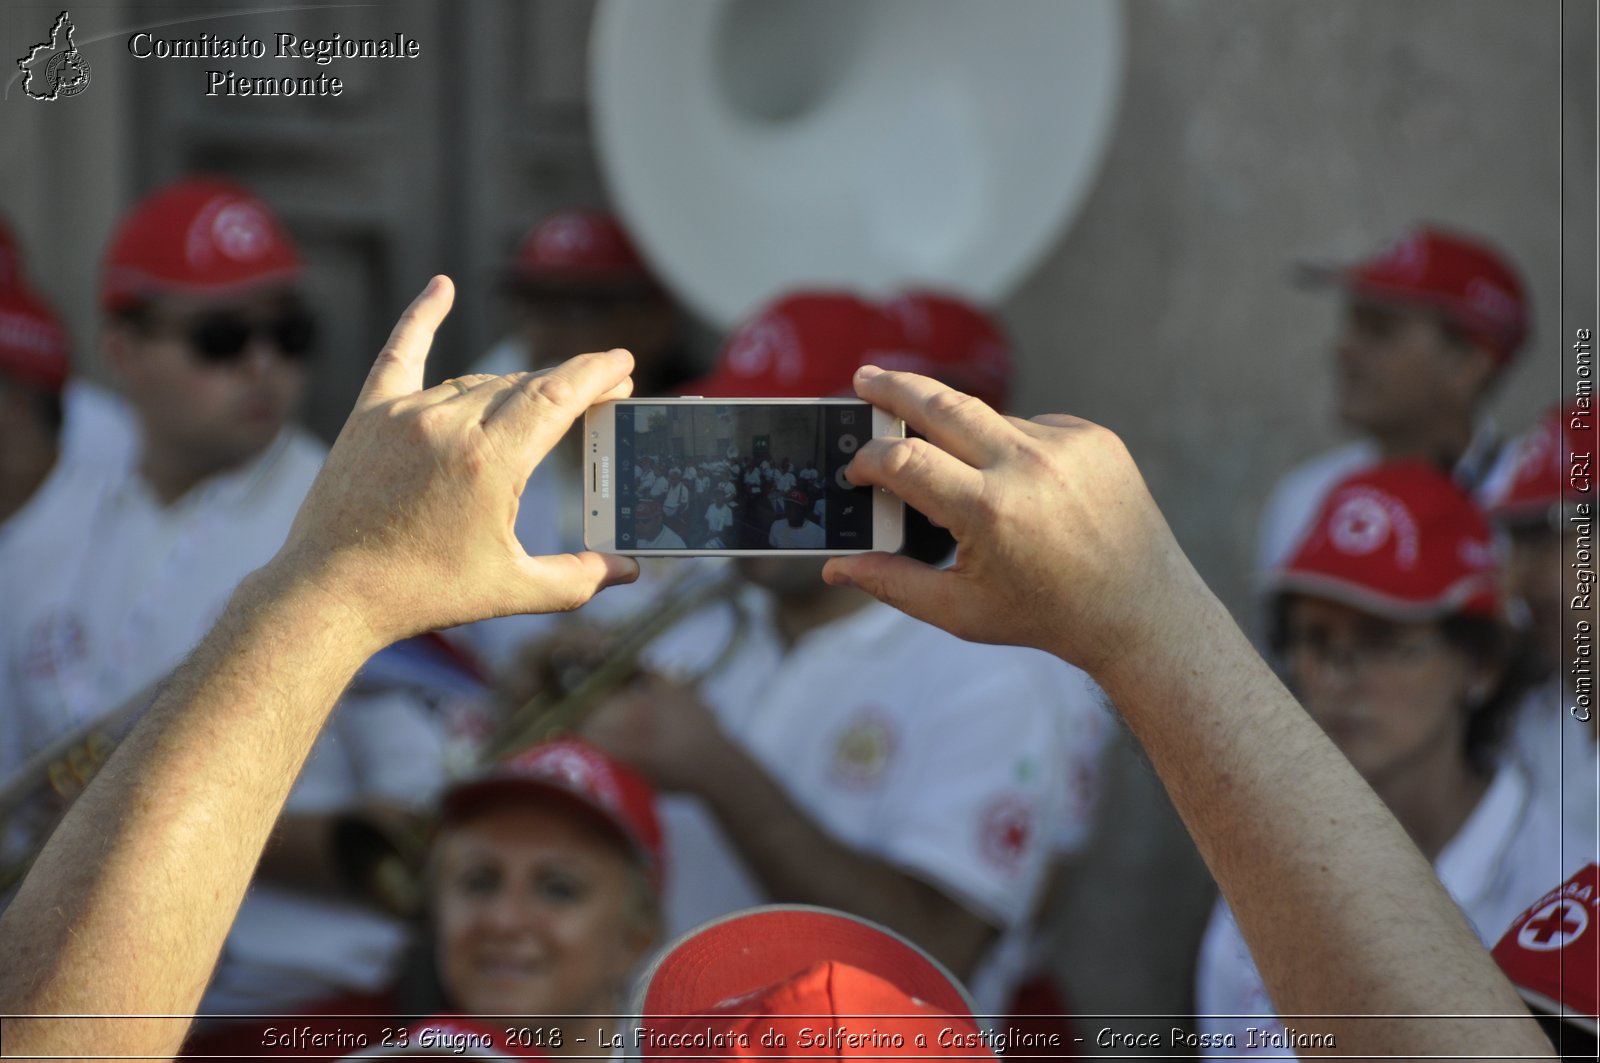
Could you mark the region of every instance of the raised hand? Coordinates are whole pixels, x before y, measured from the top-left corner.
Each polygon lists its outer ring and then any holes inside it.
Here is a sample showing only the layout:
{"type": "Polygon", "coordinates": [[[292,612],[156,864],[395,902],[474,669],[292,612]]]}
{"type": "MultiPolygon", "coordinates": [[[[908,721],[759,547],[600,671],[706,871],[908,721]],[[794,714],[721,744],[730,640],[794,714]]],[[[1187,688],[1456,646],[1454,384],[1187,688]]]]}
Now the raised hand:
{"type": "Polygon", "coordinates": [[[279,578],[310,579],[368,624],[380,645],[426,630],[492,616],[573,609],[605,586],[635,579],[638,566],[628,559],[591,553],[529,558],[512,530],[522,489],[534,467],[591,404],[630,395],[632,356],[621,350],[579,356],[546,373],[467,377],[423,389],[423,372],[434,332],[451,307],[454,287],[446,277],[435,277],[401,317],[372,370],[278,557],[268,566],[279,578]]]}

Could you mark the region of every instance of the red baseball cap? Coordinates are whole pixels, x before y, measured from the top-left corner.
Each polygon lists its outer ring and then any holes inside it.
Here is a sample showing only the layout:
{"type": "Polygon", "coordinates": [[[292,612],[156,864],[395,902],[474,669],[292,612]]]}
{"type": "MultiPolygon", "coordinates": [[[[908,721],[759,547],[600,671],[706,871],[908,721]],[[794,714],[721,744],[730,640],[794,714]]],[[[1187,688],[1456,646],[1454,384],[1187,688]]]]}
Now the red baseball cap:
{"type": "Polygon", "coordinates": [[[804,906],[769,906],[740,912],[706,924],[677,940],[648,970],[634,997],[636,1048],[643,1060],[729,1058],[982,1057],[994,1055],[966,992],[946,969],[921,949],[888,929],[844,913],[804,906]]]}
{"type": "Polygon", "coordinates": [[[637,252],[630,237],[614,215],[600,211],[571,209],[553,213],[540,220],[526,233],[516,249],[511,279],[526,284],[557,287],[574,287],[655,284],[654,277],[637,252]]]}
{"type": "Polygon", "coordinates": [[[295,244],[271,208],[242,186],[219,178],[197,177],[171,183],[141,200],[122,220],[109,243],[102,269],[101,306],[113,313],[147,296],[163,294],[223,298],[297,282],[304,268],[295,244]]]}
{"type": "Polygon", "coordinates": [[[1600,1019],[1600,990],[1596,990],[1600,972],[1600,867],[1592,862],[1520,915],[1491,952],[1505,974],[1533,1007],[1595,1033],[1600,1019]]]}
{"type": "Polygon", "coordinates": [[[1583,409],[1576,400],[1549,410],[1537,424],[1507,448],[1506,456],[1482,488],[1487,510],[1494,519],[1511,523],[1560,519],[1559,512],[1564,499],[1593,501],[1596,481],[1592,475],[1573,477],[1570,458],[1575,453],[1595,454],[1596,417],[1593,409],[1583,409]]]}
{"type": "Polygon", "coordinates": [[[1329,492],[1312,527],[1288,562],[1269,577],[1268,590],[1275,593],[1298,592],[1334,600],[1396,621],[1426,621],[1453,615],[1496,617],[1500,611],[1492,533],[1487,520],[1465,491],[1426,461],[1408,460],[1377,465],[1347,478],[1329,492]]]}
{"type": "Polygon", "coordinates": [[[489,769],[450,787],[441,798],[441,821],[447,823],[464,818],[484,806],[527,797],[552,797],[567,801],[605,821],[623,837],[646,868],[658,892],[661,887],[664,865],[662,834],[656,808],[655,790],[642,776],[587,742],[570,738],[541,743],[509,757],[489,769]]]}
{"type": "Polygon", "coordinates": [[[899,329],[881,308],[846,291],[796,291],[779,298],[737,328],[728,339],[711,374],[683,386],[682,393],[712,397],[823,397],[853,394],[854,371],[884,353],[900,349],[899,329]]]}
{"type": "Polygon", "coordinates": [[[1503,366],[1511,361],[1527,337],[1529,310],[1525,288],[1516,270],[1499,250],[1475,237],[1428,225],[1420,225],[1406,232],[1373,257],[1352,265],[1302,264],[1301,276],[1308,281],[1336,284],[1350,292],[1385,301],[1424,305],[1439,311],[1458,328],[1490,350],[1503,366]]]}
{"type": "Polygon", "coordinates": [[[70,346],[65,329],[49,305],[20,285],[0,288],[0,373],[50,392],[60,392],[70,372],[70,346]]]}
{"type": "Polygon", "coordinates": [[[877,355],[875,364],[886,369],[913,372],[933,377],[976,397],[997,410],[1005,408],[1013,376],[1012,345],[1003,329],[986,311],[955,295],[923,290],[908,290],[888,300],[883,307],[899,328],[904,350],[877,355]]]}

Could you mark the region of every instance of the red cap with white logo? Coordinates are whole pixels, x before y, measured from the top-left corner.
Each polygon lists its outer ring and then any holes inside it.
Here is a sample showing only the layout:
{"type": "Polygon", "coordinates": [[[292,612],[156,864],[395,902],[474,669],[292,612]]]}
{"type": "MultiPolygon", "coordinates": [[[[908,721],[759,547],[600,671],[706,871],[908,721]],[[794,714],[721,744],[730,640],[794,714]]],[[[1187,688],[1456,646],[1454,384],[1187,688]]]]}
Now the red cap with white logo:
{"type": "Polygon", "coordinates": [[[684,385],[683,393],[724,398],[773,397],[789,398],[852,395],[854,371],[886,352],[901,348],[898,329],[887,314],[877,306],[845,291],[799,291],[783,296],[737,328],[722,349],[712,374],[684,385]]]}
{"type": "Polygon", "coordinates": [[[1600,866],[1591,863],[1525,911],[1493,948],[1493,956],[1512,983],[1534,1007],[1595,1033],[1600,1021],[1600,941],[1600,866]]]}
{"type": "Polygon", "coordinates": [[[641,1059],[811,1058],[992,1058],[993,1054],[975,1017],[972,1001],[952,975],[925,951],[885,927],[843,913],[804,906],[769,906],[739,912],[701,926],[674,942],[652,966],[635,994],[633,1022],[641,1059]]]}
{"type": "Polygon", "coordinates": [[[70,372],[70,348],[66,332],[58,317],[43,300],[18,285],[7,288],[0,286],[0,374],[50,392],[60,392],[70,372]]]}
{"type": "Polygon", "coordinates": [[[1483,493],[1489,514],[1497,520],[1518,524],[1531,520],[1546,521],[1566,501],[1593,501],[1596,483],[1592,474],[1573,475],[1573,455],[1584,454],[1591,460],[1596,451],[1596,416],[1592,408],[1586,409],[1575,400],[1547,412],[1537,424],[1508,447],[1506,457],[1484,485],[1483,493]]]}
{"type": "Polygon", "coordinates": [[[1308,280],[1337,284],[1349,291],[1379,300],[1425,305],[1434,308],[1470,337],[1482,343],[1503,365],[1510,362],[1526,339],[1529,315],[1528,300],[1521,278],[1502,253],[1481,239],[1433,226],[1423,225],[1411,229],[1372,258],[1350,265],[1306,264],[1301,273],[1308,280]]]}
{"type": "Polygon", "coordinates": [[[996,409],[1005,409],[1013,374],[1012,346],[1003,329],[986,311],[955,295],[924,290],[908,290],[888,300],[883,307],[900,328],[904,349],[874,356],[876,364],[885,369],[912,372],[932,377],[971,395],[996,409]]]}
{"type": "Polygon", "coordinates": [[[115,313],[150,295],[168,295],[225,298],[294,283],[302,274],[303,264],[292,239],[267,205],[239,184],[216,178],[198,177],[181,180],[156,191],[137,204],[121,221],[107,249],[102,269],[101,302],[103,310],[115,313]]]}
{"type": "Polygon", "coordinates": [[[1304,593],[1334,600],[1396,621],[1427,621],[1453,615],[1499,616],[1496,564],[1490,525],[1469,496],[1447,476],[1423,461],[1399,461],[1372,467],[1344,480],[1329,493],[1314,524],[1288,562],[1269,577],[1268,591],[1304,593]]]}
{"type": "Polygon", "coordinates": [[[654,278],[636,250],[627,232],[613,215],[601,211],[572,209],[560,211],[543,218],[528,231],[518,245],[513,264],[513,280],[528,284],[546,286],[574,286],[654,284],[654,278]]]}
{"type": "Polygon", "coordinates": [[[661,885],[664,863],[661,826],[657,814],[654,788],[639,774],[587,742],[574,739],[559,739],[530,747],[449,788],[441,799],[442,820],[446,823],[463,818],[487,805],[534,796],[565,800],[605,821],[623,837],[644,865],[658,891],[661,885]]]}

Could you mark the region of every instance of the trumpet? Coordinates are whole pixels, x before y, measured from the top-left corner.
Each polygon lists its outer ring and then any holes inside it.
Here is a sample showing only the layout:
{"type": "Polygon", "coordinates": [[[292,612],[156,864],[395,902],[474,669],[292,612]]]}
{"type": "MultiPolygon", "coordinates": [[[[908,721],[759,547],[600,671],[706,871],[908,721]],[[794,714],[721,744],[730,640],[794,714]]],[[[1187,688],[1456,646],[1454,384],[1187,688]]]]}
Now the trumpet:
{"type": "Polygon", "coordinates": [[[547,686],[507,715],[481,751],[480,761],[488,764],[528,747],[576,730],[587,716],[636,677],[643,654],[651,644],[690,615],[721,603],[735,611],[732,635],[717,656],[689,680],[696,687],[722,670],[734,656],[746,632],[745,616],[738,597],[743,580],[731,566],[709,576],[699,566],[687,566],[659,590],[657,608],[648,609],[614,633],[609,651],[597,665],[575,677],[558,673],[547,686]]]}

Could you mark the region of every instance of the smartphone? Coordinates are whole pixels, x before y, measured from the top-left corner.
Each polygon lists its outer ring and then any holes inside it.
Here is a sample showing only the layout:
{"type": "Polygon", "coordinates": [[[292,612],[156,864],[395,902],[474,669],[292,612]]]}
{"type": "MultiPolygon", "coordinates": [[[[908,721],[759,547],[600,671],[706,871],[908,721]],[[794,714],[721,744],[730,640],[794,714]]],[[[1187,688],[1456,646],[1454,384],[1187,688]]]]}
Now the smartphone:
{"type": "Polygon", "coordinates": [[[884,489],[851,486],[843,472],[858,448],[873,437],[904,437],[904,422],[855,399],[724,399],[678,398],[616,401],[592,407],[585,417],[584,540],[588,549],[640,556],[822,555],[899,550],[904,538],[904,505],[884,489]]]}

